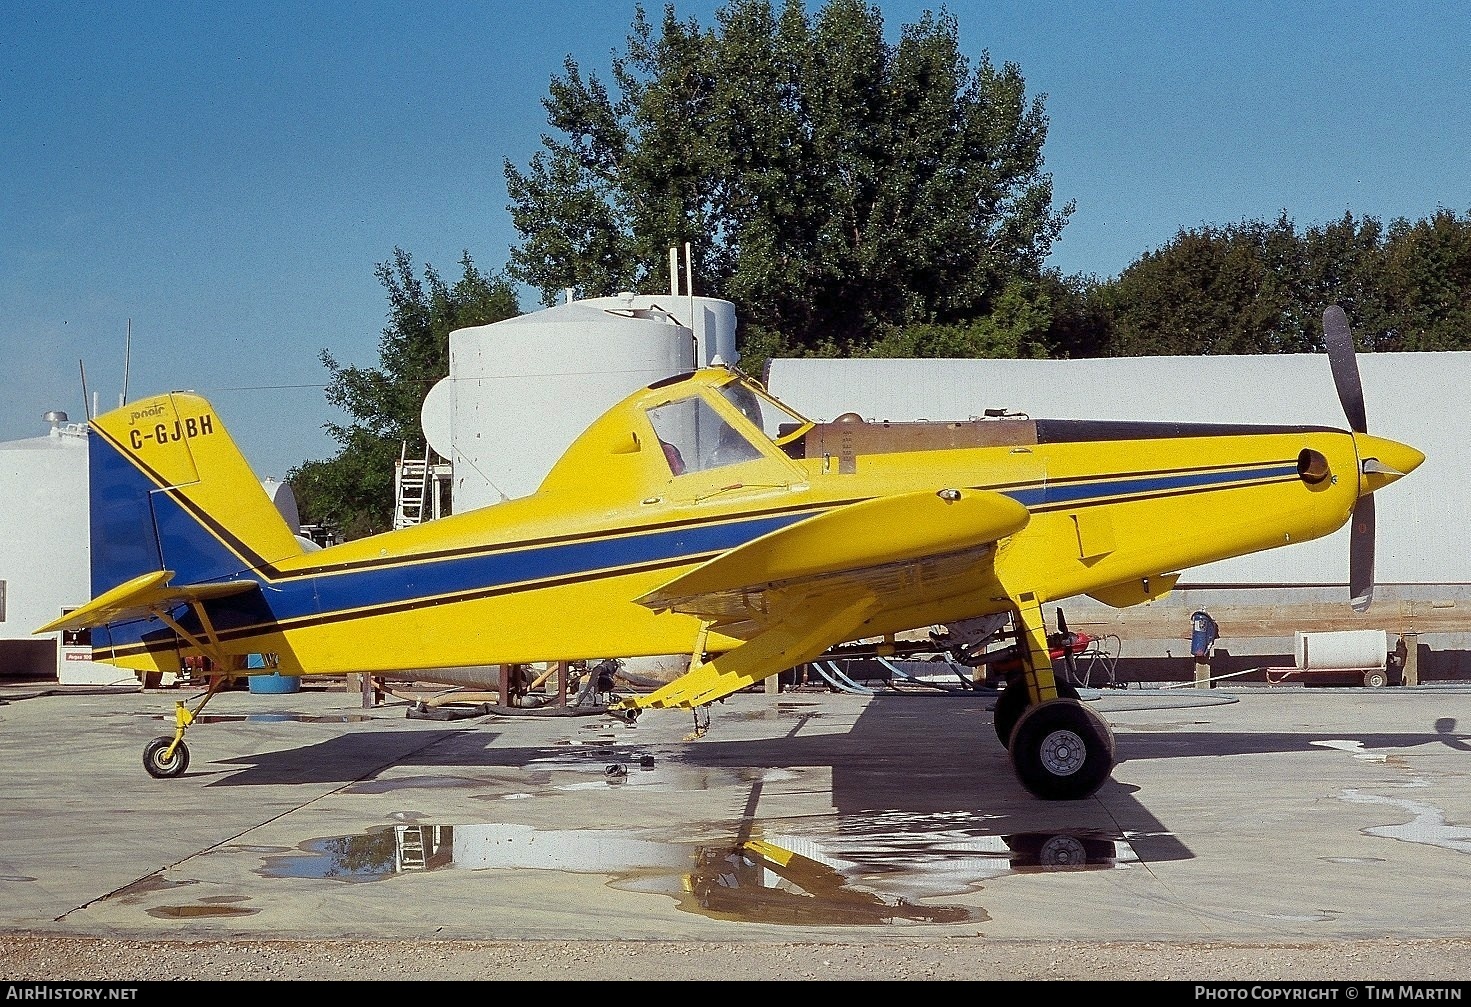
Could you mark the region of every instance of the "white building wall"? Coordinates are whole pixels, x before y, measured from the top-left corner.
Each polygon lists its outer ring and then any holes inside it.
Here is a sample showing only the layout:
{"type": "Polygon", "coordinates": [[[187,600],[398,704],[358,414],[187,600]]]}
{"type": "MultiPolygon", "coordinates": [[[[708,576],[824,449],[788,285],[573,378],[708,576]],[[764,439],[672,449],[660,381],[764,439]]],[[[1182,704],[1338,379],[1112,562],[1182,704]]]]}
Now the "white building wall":
{"type": "Polygon", "coordinates": [[[0,491],[7,502],[6,533],[0,537],[0,579],[5,582],[4,618],[0,623],[0,676],[31,671],[30,658],[39,644],[48,644],[55,653],[58,681],[64,684],[105,684],[137,681],[131,674],[90,660],[90,649],[62,647],[56,633],[44,638],[32,635],[35,628],[59,616],[65,608],[81,606],[91,599],[88,500],[88,453],[84,427],[55,426],[47,436],[0,443],[0,491]]]}
{"type": "MultiPolygon", "coordinates": [[[[968,419],[996,407],[1038,418],[1226,422],[1347,426],[1325,355],[1285,355],[1114,358],[1071,360],[903,359],[777,359],[770,362],[768,386],[777,397],[813,420],[830,420],[851,409],[871,420],[968,419]]],[[[1369,432],[1414,445],[1428,456],[1419,470],[1376,497],[1376,581],[1380,584],[1471,585],[1471,511],[1462,503],[1471,484],[1471,439],[1466,436],[1463,404],[1471,381],[1471,352],[1359,354],[1369,432]]],[[[1326,538],[1197,568],[1182,576],[1181,587],[1227,584],[1264,585],[1347,584],[1349,529],[1326,538]]]]}

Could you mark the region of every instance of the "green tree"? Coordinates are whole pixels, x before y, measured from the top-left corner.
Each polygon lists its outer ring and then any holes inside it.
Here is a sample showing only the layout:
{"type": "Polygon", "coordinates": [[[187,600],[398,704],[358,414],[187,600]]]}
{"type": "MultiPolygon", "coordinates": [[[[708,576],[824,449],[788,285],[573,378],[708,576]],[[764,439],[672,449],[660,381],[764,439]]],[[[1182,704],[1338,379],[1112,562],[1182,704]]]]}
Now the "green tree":
{"type": "Polygon", "coordinates": [[[1293,286],[1298,271],[1293,263],[1299,243],[1292,222],[1283,214],[1276,222],[1244,221],[1238,224],[1180,230],[1172,242],[1145,255],[1125,269],[1107,293],[1112,322],[1111,355],[1189,355],[1305,351],[1300,327],[1293,318],[1293,286]]]}
{"type": "MultiPolygon", "coordinates": [[[[1352,321],[1357,345],[1366,350],[1442,350],[1471,348],[1471,216],[1442,209],[1420,221],[1396,220],[1386,227],[1373,217],[1355,218],[1352,214],[1299,233],[1284,212],[1274,223],[1251,221],[1179,231],[1170,243],[1137,259],[1114,280],[1085,289],[1084,302],[1105,337],[1097,343],[1100,353],[1111,355],[1307,352],[1323,351],[1322,312],[1329,303],[1341,303],[1352,321]]],[[[1055,315],[1049,344],[1055,349],[1069,345],[1079,330],[1060,328],[1055,315]]]]}
{"type": "Polygon", "coordinates": [[[1310,227],[1299,236],[1300,251],[1296,261],[1300,271],[1293,277],[1295,294],[1294,308],[1301,331],[1303,351],[1318,352],[1323,351],[1322,313],[1329,304],[1340,303],[1351,319],[1357,344],[1365,350],[1389,349],[1383,334],[1393,328],[1382,282],[1384,275],[1384,227],[1373,217],[1358,219],[1348,212],[1341,219],[1310,227]]]}
{"type": "Polygon", "coordinates": [[[525,171],[505,163],[512,220],[523,240],[512,251],[507,274],[539,290],[549,305],[565,287],[600,295],[620,289],[668,288],[667,248],[690,243],[696,252],[696,292],[732,300],[742,321],[742,363],[748,369],[764,355],[860,353],[899,328],[964,323],[992,314],[1005,294],[1035,283],[1073,205],[1054,210],[1051,177],[1042,171],[1047,124],[1042,97],[1028,97],[1018,66],[995,67],[985,53],[974,65],[960,50],[954,16],[928,13],[888,42],[880,10],[859,0],[829,0],[810,18],[801,0],[788,0],[779,12],[766,0],[734,0],[716,13],[717,28],[707,29],[667,8],[658,31],[638,7],[624,53],[612,62],[613,91],[569,57],[544,102],[552,129],[525,171]]]}
{"type": "Polygon", "coordinates": [[[449,334],[456,329],[496,322],[520,313],[516,291],[503,276],[482,274],[466,251],[461,259],[462,277],[450,287],[430,264],[424,265],[422,282],[415,274],[411,255],[396,247],[392,261],[376,265],[375,274],[388,292],[388,324],[381,332],[378,367],[343,366],[329,349],[321,350],[320,359],[331,375],[326,391],[327,402],[349,414],[348,423],[328,423],[326,429],[341,447],[331,460],[305,462],[287,474],[303,523],[319,523],[337,530],[346,539],[388,530],[392,523],[394,470],[406,441],[410,452],[422,456],[425,444],[419,414],[430,387],[447,375],[449,334]]]}
{"type": "Polygon", "coordinates": [[[1375,328],[1381,349],[1408,350],[1459,350],[1471,347],[1471,212],[1461,216],[1441,208],[1431,217],[1412,224],[1401,219],[1390,226],[1384,248],[1382,290],[1391,324],[1375,328]]]}
{"type": "Polygon", "coordinates": [[[993,311],[988,315],[962,322],[918,324],[890,330],[873,344],[865,355],[884,358],[909,357],[949,358],[1046,358],[1048,337],[1052,321],[1051,303],[1047,292],[1015,280],[998,297],[993,311]]]}

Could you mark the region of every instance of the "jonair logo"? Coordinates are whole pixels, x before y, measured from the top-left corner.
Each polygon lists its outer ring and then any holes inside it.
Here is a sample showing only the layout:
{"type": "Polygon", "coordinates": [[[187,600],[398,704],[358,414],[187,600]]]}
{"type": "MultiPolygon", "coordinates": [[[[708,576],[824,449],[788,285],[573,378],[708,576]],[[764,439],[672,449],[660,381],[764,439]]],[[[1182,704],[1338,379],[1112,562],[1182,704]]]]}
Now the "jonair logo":
{"type": "Polygon", "coordinates": [[[150,407],[132,410],[130,414],[130,425],[136,425],[140,420],[153,418],[165,413],[168,410],[162,401],[153,403],[150,407]]]}

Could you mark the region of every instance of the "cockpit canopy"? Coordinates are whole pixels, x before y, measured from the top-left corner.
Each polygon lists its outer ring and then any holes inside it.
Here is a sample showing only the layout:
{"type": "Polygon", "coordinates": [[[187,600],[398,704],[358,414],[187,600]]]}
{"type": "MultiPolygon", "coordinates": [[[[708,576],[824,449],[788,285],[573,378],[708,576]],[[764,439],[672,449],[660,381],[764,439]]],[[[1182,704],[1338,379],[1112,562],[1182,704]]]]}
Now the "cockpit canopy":
{"type": "Polygon", "coordinates": [[[782,405],[741,375],[734,373],[720,383],[692,383],[670,387],[674,397],[645,406],[645,414],[658,439],[673,475],[701,472],[762,458],[770,451],[770,444],[780,449],[798,442],[812,423],[782,405]]]}

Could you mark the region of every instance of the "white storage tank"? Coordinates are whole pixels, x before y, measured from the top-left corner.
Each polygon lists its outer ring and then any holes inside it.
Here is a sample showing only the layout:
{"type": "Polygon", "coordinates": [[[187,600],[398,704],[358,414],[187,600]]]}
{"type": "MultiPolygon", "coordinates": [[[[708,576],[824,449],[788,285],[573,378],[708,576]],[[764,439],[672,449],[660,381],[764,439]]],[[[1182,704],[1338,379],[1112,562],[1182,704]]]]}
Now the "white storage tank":
{"type": "Polygon", "coordinates": [[[1301,670],[1358,670],[1381,669],[1386,668],[1390,649],[1388,631],[1367,629],[1335,632],[1296,632],[1295,637],[1295,666],[1301,670]]]}
{"type": "Polygon", "coordinates": [[[655,381],[708,364],[718,358],[735,365],[735,306],[729,301],[680,295],[625,295],[572,302],[487,325],[455,330],[449,337],[449,374],[429,391],[420,416],[429,445],[452,465],[451,510],[462,512],[533,493],[557,459],[594,419],[627,395],[655,381]]]}

